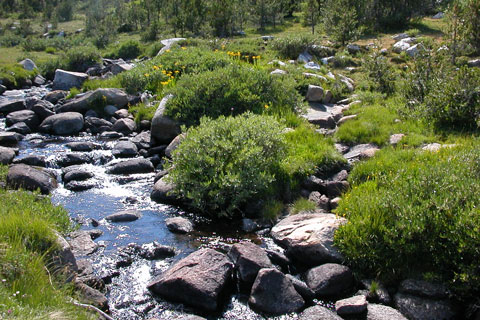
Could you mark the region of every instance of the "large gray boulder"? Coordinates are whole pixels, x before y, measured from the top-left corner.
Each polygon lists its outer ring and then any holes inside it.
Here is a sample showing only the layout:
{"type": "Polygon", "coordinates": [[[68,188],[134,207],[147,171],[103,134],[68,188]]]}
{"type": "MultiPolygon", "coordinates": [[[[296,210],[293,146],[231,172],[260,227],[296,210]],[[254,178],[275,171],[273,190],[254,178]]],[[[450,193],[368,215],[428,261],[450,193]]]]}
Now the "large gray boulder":
{"type": "Polygon", "coordinates": [[[27,58],[19,62],[20,66],[21,64],[23,68],[28,71],[32,71],[37,68],[36,64],[32,60],[27,58]]]}
{"type": "Polygon", "coordinates": [[[89,255],[93,253],[97,250],[99,246],[92,239],[88,232],[82,230],[78,230],[69,234],[69,239],[68,241],[72,249],[72,251],[76,257],[89,255]]]}
{"type": "Polygon", "coordinates": [[[88,79],[88,75],[84,73],[75,72],[67,71],[60,69],[55,70],[55,78],[54,76],[53,86],[54,90],[69,90],[74,87],[80,88],[84,82],[88,79]]]}
{"type": "Polygon", "coordinates": [[[273,265],[268,257],[267,253],[264,249],[253,243],[249,242],[242,242],[233,245],[227,254],[233,262],[238,273],[240,280],[250,285],[254,282],[260,269],[268,268],[272,268],[273,265]]]}
{"type": "Polygon", "coordinates": [[[113,124],[112,129],[114,131],[121,133],[125,135],[128,135],[135,131],[137,127],[135,121],[131,119],[127,118],[122,118],[124,119],[119,119],[113,124]]]}
{"type": "Polygon", "coordinates": [[[155,201],[160,203],[173,204],[177,202],[179,200],[172,193],[175,187],[174,185],[168,182],[167,181],[166,176],[165,176],[155,182],[153,190],[151,194],[151,199],[155,201]]]}
{"type": "Polygon", "coordinates": [[[129,141],[119,141],[114,147],[112,151],[113,156],[119,158],[123,158],[134,157],[138,154],[138,150],[137,146],[133,143],[129,141]]]}
{"type": "Polygon", "coordinates": [[[322,87],[313,85],[309,85],[308,88],[306,96],[306,100],[310,102],[322,102],[324,97],[324,90],[322,87]]]}
{"type": "Polygon", "coordinates": [[[68,92],[63,90],[55,90],[48,93],[44,96],[43,100],[47,101],[53,104],[55,104],[60,101],[60,100],[65,99],[68,94],[68,92]]]}
{"type": "Polygon", "coordinates": [[[4,115],[17,111],[25,110],[26,109],[26,105],[24,100],[2,100],[4,101],[0,101],[0,113],[4,115]]]}
{"type": "Polygon", "coordinates": [[[101,103],[108,105],[112,105],[120,109],[126,107],[128,104],[128,98],[127,94],[123,91],[119,89],[113,88],[101,88],[91,91],[80,97],[68,101],[57,109],[57,113],[66,112],[78,112],[83,114],[95,106],[95,104],[101,103]]]}
{"type": "Polygon", "coordinates": [[[54,105],[48,101],[44,100],[38,100],[32,107],[31,109],[39,118],[42,121],[46,118],[55,114],[54,109],[54,105]]]}
{"type": "Polygon", "coordinates": [[[289,216],[273,227],[271,231],[272,239],[285,248],[287,255],[304,264],[309,266],[313,266],[328,262],[341,262],[342,256],[334,246],[333,241],[334,234],[340,225],[346,222],[346,219],[338,217],[335,215],[327,213],[316,213],[312,214],[307,213],[289,216]]]}
{"type": "Polygon", "coordinates": [[[24,137],[24,136],[18,133],[14,132],[0,132],[0,146],[8,146],[6,147],[12,146],[16,146],[20,140],[21,141],[24,137]]]}
{"type": "Polygon", "coordinates": [[[317,297],[334,297],[339,296],[352,289],[354,284],[354,279],[352,271],[347,267],[342,265],[331,263],[327,263],[309,270],[306,275],[306,283],[315,293],[317,297]]]}
{"type": "Polygon", "coordinates": [[[259,271],[252,288],[249,300],[249,304],[253,309],[272,315],[279,315],[297,311],[301,309],[305,305],[305,301],[295,289],[291,281],[281,272],[274,268],[267,268],[259,271]]]}
{"type": "Polygon", "coordinates": [[[412,279],[406,279],[400,283],[399,292],[413,295],[423,297],[438,299],[443,299],[448,297],[448,290],[443,284],[439,283],[435,283],[422,280],[412,279]]]}
{"type": "Polygon", "coordinates": [[[172,141],[167,147],[165,150],[165,155],[169,158],[171,158],[173,153],[178,147],[182,141],[185,137],[185,134],[180,134],[172,140],[172,141]]]}
{"type": "Polygon", "coordinates": [[[23,122],[24,123],[32,130],[36,129],[39,124],[39,119],[35,112],[31,110],[23,110],[14,112],[8,114],[6,118],[6,124],[7,126],[11,126],[17,123],[23,122]]]}
{"type": "Polygon", "coordinates": [[[121,162],[115,164],[108,169],[106,173],[113,174],[130,174],[147,173],[155,171],[153,165],[149,160],[142,158],[136,158],[134,159],[128,160],[121,162]]]}
{"type": "Polygon", "coordinates": [[[50,173],[43,168],[35,167],[30,166],[22,164],[18,164],[10,166],[7,176],[7,185],[12,188],[17,189],[21,188],[32,191],[39,189],[42,194],[48,194],[57,187],[57,182],[55,177],[50,173]]]}
{"type": "Polygon", "coordinates": [[[456,313],[451,303],[447,300],[437,300],[401,293],[397,293],[394,297],[394,307],[410,320],[445,320],[456,319],[456,313]]]}
{"type": "Polygon", "coordinates": [[[0,147],[0,164],[6,165],[10,164],[13,160],[16,154],[14,149],[2,147],[0,147]]]}
{"type": "Polygon", "coordinates": [[[180,302],[190,306],[210,311],[218,309],[223,292],[227,289],[231,280],[232,264],[226,255],[209,248],[205,248],[197,251],[176,263],[164,273],[155,279],[148,285],[148,289],[154,293],[160,295],[169,300],[180,302]]]}
{"type": "Polygon", "coordinates": [[[345,316],[361,314],[367,311],[367,301],[365,295],[358,295],[352,297],[336,301],[335,306],[338,315],[345,316]]]}
{"type": "Polygon", "coordinates": [[[84,123],[84,119],[82,114],[77,112],[65,112],[67,113],[56,114],[45,119],[41,124],[39,128],[42,132],[52,133],[56,135],[64,135],[64,136],[77,134],[83,129],[84,123]]]}
{"type": "Polygon", "coordinates": [[[193,225],[191,221],[185,218],[181,217],[171,217],[173,218],[168,218],[164,221],[169,231],[180,234],[185,234],[193,231],[193,225]]]}
{"type": "Polygon", "coordinates": [[[177,122],[170,118],[164,115],[166,105],[168,101],[173,96],[169,95],[162,99],[158,107],[152,120],[151,127],[151,133],[152,141],[155,145],[168,144],[181,132],[180,127],[177,122]]]}

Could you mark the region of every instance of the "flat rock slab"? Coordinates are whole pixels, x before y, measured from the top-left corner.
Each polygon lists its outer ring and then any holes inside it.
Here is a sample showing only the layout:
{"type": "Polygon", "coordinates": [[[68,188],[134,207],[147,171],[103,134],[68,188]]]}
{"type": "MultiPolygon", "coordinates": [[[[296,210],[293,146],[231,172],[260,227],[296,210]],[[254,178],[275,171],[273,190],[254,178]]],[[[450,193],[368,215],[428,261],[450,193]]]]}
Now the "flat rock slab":
{"type": "Polygon", "coordinates": [[[440,283],[436,283],[428,282],[423,280],[411,279],[406,279],[400,283],[399,292],[407,294],[415,295],[415,296],[431,298],[438,299],[443,299],[448,297],[448,293],[447,289],[444,285],[440,283]]]}
{"type": "Polygon", "coordinates": [[[15,132],[0,132],[0,146],[5,146],[7,147],[16,146],[20,140],[21,141],[23,139],[23,135],[19,134],[15,132]]]}
{"type": "Polygon", "coordinates": [[[142,158],[137,158],[118,163],[114,165],[107,170],[107,173],[112,174],[134,174],[154,172],[154,168],[152,162],[146,159],[142,158]]]}
{"type": "Polygon", "coordinates": [[[226,255],[209,248],[196,251],[178,262],[171,267],[164,273],[155,279],[147,286],[149,290],[164,297],[169,300],[180,302],[193,307],[211,311],[218,309],[224,290],[228,287],[231,277],[233,266],[226,255]]]}
{"type": "Polygon", "coordinates": [[[367,301],[365,296],[361,295],[357,295],[349,298],[336,301],[335,306],[338,315],[345,316],[359,314],[363,313],[367,311],[367,301]]]}
{"type": "Polygon", "coordinates": [[[282,273],[276,269],[271,268],[269,269],[262,269],[259,271],[252,288],[249,300],[249,305],[256,310],[273,315],[279,315],[297,311],[304,306],[305,302],[298,292],[295,289],[291,281],[282,273]]]}
{"type": "Polygon", "coordinates": [[[352,147],[344,156],[350,163],[357,161],[370,158],[374,156],[377,151],[381,150],[376,146],[372,144],[362,144],[352,147]]]}
{"type": "Polygon", "coordinates": [[[346,222],[346,219],[335,216],[337,215],[326,213],[320,213],[310,214],[306,213],[289,216],[273,227],[271,233],[273,240],[286,248],[287,255],[307,265],[312,266],[328,262],[341,262],[342,256],[334,246],[333,241],[334,234],[340,225],[346,222]]]}
{"type": "Polygon", "coordinates": [[[141,212],[134,210],[126,210],[118,212],[107,216],[105,219],[112,222],[129,222],[137,220],[142,217],[142,216],[141,212]]]}
{"type": "Polygon", "coordinates": [[[66,71],[58,68],[55,72],[55,75],[53,83],[53,88],[56,90],[69,90],[73,87],[80,88],[84,82],[88,79],[88,75],[84,73],[66,71]]]}

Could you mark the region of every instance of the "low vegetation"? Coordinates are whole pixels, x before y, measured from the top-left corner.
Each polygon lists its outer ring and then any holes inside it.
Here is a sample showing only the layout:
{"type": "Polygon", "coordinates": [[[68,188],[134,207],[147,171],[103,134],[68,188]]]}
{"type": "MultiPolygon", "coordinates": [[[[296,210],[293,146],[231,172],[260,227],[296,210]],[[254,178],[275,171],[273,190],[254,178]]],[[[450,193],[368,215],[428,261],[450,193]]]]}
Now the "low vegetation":
{"type": "Polygon", "coordinates": [[[475,296],[479,293],[476,284],[480,279],[476,261],[480,258],[480,238],[477,231],[480,227],[479,202],[478,198],[480,170],[478,163],[480,142],[476,139],[432,152],[410,149],[403,150],[387,149],[383,150],[373,159],[355,166],[349,178],[353,190],[347,194],[336,211],[338,215],[348,218],[348,223],[340,228],[336,235],[336,244],[345,255],[348,262],[358,270],[390,281],[423,275],[448,282],[462,295],[475,296]]]}
{"type": "MultiPolygon", "coordinates": [[[[77,319],[91,319],[91,316],[69,303],[69,295],[73,293],[68,286],[64,284],[61,274],[52,267],[52,256],[57,248],[56,237],[53,230],[64,233],[73,229],[67,212],[63,208],[52,205],[49,198],[43,198],[39,194],[21,191],[15,192],[0,189],[0,197],[2,204],[0,211],[0,318],[5,319],[36,319],[57,317],[77,319]]],[[[0,166],[0,178],[4,181],[8,167],[0,166]]]]}

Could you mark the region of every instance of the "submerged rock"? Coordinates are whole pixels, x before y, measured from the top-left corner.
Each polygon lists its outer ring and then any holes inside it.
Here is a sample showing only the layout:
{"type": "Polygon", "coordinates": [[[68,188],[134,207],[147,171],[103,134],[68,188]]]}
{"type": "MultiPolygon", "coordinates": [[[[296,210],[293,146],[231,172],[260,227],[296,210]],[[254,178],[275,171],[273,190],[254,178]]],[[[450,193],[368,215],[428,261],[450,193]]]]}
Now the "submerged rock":
{"type": "Polygon", "coordinates": [[[304,306],[305,302],[299,293],[295,289],[291,281],[282,273],[276,269],[271,268],[269,269],[262,269],[259,271],[252,288],[249,300],[249,305],[256,310],[273,315],[279,315],[297,311],[301,309],[304,306]]]}
{"type": "Polygon", "coordinates": [[[231,280],[232,264],[226,255],[211,249],[207,248],[198,250],[175,264],[164,273],[152,281],[148,286],[149,290],[170,300],[180,302],[190,306],[211,311],[217,310],[220,304],[222,298],[222,294],[227,288],[231,280]]]}
{"type": "Polygon", "coordinates": [[[154,171],[153,164],[149,160],[141,158],[133,159],[117,163],[110,167],[107,171],[107,173],[112,174],[128,174],[149,173],[154,171]]]}
{"type": "Polygon", "coordinates": [[[108,215],[105,219],[112,222],[127,222],[134,221],[138,219],[142,216],[141,212],[134,210],[123,210],[125,211],[120,211],[113,214],[108,215]]]}

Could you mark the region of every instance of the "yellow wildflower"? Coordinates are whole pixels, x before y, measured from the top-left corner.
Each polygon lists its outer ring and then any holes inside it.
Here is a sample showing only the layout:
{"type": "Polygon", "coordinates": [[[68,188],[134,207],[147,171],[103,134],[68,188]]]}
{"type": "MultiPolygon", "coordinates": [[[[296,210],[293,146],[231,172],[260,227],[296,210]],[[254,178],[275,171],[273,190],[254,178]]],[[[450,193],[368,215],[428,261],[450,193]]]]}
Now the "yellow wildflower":
{"type": "Polygon", "coordinates": [[[186,50],[186,47],[182,46],[181,48],[182,50],[186,50]]]}
{"type": "Polygon", "coordinates": [[[149,77],[150,75],[147,73],[144,74],[145,77],[149,77]]]}

